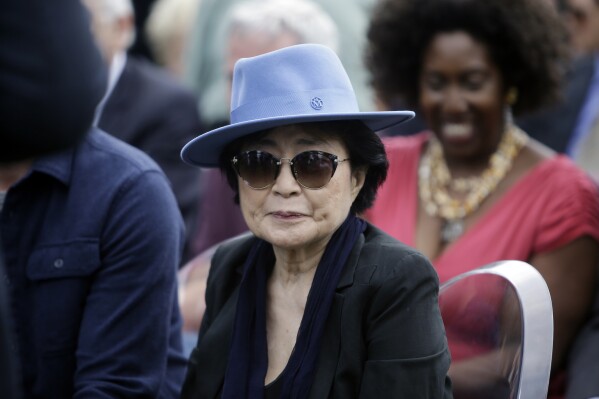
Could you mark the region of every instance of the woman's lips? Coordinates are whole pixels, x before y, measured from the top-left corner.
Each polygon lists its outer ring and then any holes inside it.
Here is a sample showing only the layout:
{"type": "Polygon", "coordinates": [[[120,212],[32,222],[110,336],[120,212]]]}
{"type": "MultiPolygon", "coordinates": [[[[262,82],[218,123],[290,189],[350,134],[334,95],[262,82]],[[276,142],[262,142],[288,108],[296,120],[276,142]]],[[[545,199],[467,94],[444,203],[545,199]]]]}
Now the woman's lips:
{"type": "Polygon", "coordinates": [[[472,136],[472,129],[471,125],[467,124],[448,123],[442,126],[441,132],[444,138],[449,139],[464,139],[468,138],[472,136]]]}
{"type": "Polygon", "coordinates": [[[276,212],[272,212],[271,215],[277,218],[286,219],[292,219],[299,218],[304,216],[304,214],[295,212],[282,211],[278,211],[276,212]]]}

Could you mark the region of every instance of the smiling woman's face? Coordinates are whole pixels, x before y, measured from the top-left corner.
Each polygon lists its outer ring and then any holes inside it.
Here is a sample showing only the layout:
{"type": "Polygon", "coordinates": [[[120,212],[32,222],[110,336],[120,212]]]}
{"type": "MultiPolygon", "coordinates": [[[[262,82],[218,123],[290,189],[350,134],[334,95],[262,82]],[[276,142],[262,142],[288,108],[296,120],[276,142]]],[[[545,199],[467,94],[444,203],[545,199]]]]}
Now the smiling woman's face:
{"type": "Polygon", "coordinates": [[[506,105],[503,82],[499,69],[492,61],[485,46],[465,32],[440,33],[433,38],[424,55],[420,80],[420,106],[429,127],[441,141],[447,158],[461,159],[468,158],[486,158],[495,150],[504,129],[506,105]]]}
{"type": "MultiPolygon", "coordinates": [[[[278,175],[272,186],[258,191],[250,187],[238,176],[240,205],[245,220],[250,230],[257,236],[269,242],[277,248],[288,250],[313,251],[322,250],[334,232],[343,222],[349,213],[352,204],[364,183],[364,174],[357,170],[352,172],[349,161],[339,163],[330,181],[321,189],[308,189],[300,185],[295,179],[288,163],[284,160],[278,175]]],[[[275,128],[255,142],[246,144],[240,151],[258,150],[267,152],[278,158],[292,158],[301,152],[313,150],[326,152],[335,155],[341,160],[345,159],[349,156],[342,142],[335,137],[306,130],[300,124],[275,128]]]]}

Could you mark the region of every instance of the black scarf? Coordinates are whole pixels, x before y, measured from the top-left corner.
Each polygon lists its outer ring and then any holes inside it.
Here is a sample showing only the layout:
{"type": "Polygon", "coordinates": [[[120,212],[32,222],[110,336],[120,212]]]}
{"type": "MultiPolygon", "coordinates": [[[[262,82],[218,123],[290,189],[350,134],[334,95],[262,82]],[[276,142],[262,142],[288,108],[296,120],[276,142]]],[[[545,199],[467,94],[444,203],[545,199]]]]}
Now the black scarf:
{"type": "MultiPolygon", "coordinates": [[[[240,286],[232,338],[222,394],[222,399],[264,399],[264,381],[268,364],[266,333],[266,291],[267,271],[274,265],[275,259],[271,244],[259,239],[252,247],[244,265],[242,281],[240,286]]],[[[365,229],[366,222],[350,214],[330,240],[316,270],[299,329],[295,346],[287,365],[279,378],[283,378],[280,399],[302,399],[308,396],[312,383],[320,348],[321,339],[339,278],[355,242],[365,229]]]]}

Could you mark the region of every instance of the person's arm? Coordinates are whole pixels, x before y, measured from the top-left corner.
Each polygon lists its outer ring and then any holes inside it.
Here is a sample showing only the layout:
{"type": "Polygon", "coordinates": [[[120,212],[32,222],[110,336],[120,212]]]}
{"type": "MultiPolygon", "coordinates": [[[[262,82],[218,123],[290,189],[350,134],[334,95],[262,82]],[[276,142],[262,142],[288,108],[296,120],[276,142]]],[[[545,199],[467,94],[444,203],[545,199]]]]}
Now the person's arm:
{"type": "Polygon", "coordinates": [[[597,268],[599,264],[599,243],[594,239],[588,236],[583,236],[556,250],[534,256],[530,262],[543,276],[548,286],[552,300],[554,320],[554,337],[552,369],[557,369],[564,364],[570,347],[575,336],[588,315],[589,310],[593,300],[596,287],[597,268]]]}
{"type": "Polygon", "coordinates": [[[516,344],[509,348],[504,348],[501,350],[494,350],[482,355],[452,363],[449,373],[451,378],[454,395],[462,399],[477,399],[481,398],[490,399],[504,399],[510,397],[510,391],[511,387],[509,377],[509,373],[503,372],[502,368],[509,365],[508,360],[516,358],[515,353],[519,348],[516,344]]]}
{"type": "Polygon", "coordinates": [[[181,353],[180,318],[177,305],[176,272],[179,264],[183,230],[181,219],[173,196],[163,175],[155,170],[133,177],[114,200],[103,234],[101,244],[101,267],[90,286],[82,321],[77,350],[77,369],[74,382],[74,398],[139,398],[143,397],[166,398],[177,398],[184,375],[185,363],[181,353]]]}
{"type": "MultiPolygon", "coordinates": [[[[482,353],[459,360],[453,359],[449,370],[454,396],[464,399],[498,399],[510,397],[510,393],[519,382],[519,375],[515,375],[514,370],[519,369],[515,365],[521,358],[521,352],[524,337],[522,335],[521,305],[515,290],[510,286],[501,289],[505,281],[497,276],[489,280],[488,276],[477,279],[471,276],[448,288],[450,293],[461,295],[466,300],[461,311],[451,316],[446,315],[445,326],[450,336],[452,331],[467,329],[477,329],[478,339],[483,340],[492,337],[495,342],[493,346],[482,353]],[[490,307],[486,308],[486,314],[479,314],[480,321],[487,328],[463,323],[463,316],[468,317],[474,310],[473,303],[493,303],[494,292],[498,289],[503,292],[500,306],[497,310],[497,315],[493,315],[493,311],[490,307]],[[497,322],[485,324],[484,317],[491,319],[497,318],[497,322]]],[[[471,336],[465,339],[464,343],[472,342],[476,345],[477,337],[471,336]]],[[[450,303],[444,303],[441,299],[441,310],[445,310],[444,305],[450,308],[456,308],[450,303]]]]}
{"type": "Polygon", "coordinates": [[[450,361],[445,332],[438,305],[438,279],[430,263],[419,255],[410,255],[393,261],[402,264],[401,270],[408,271],[390,278],[385,278],[372,299],[367,316],[364,321],[367,327],[366,339],[368,359],[365,364],[359,398],[391,397],[416,399],[421,398],[442,398],[449,393],[449,381],[446,377],[450,361]]]}
{"type": "Polygon", "coordinates": [[[212,257],[217,247],[217,244],[198,255],[180,269],[179,274],[180,281],[179,284],[179,303],[183,320],[183,330],[198,333],[200,328],[203,316],[206,308],[205,297],[208,275],[210,269],[212,257]]]}

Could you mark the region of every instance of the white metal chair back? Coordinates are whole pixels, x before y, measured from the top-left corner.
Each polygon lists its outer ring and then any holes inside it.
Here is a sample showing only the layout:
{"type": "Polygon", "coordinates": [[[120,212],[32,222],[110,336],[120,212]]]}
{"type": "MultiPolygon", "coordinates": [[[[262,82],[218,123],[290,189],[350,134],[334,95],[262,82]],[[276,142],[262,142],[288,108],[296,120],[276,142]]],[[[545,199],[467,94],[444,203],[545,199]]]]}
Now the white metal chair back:
{"type": "Polygon", "coordinates": [[[552,354],[553,336],[553,322],[551,298],[545,281],[535,268],[527,263],[519,261],[500,261],[460,275],[448,281],[441,286],[439,299],[440,305],[453,359],[450,371],[454,384],[454,399],[474,398],[499,399],[541,399],[547,396],[552,354]]]}

